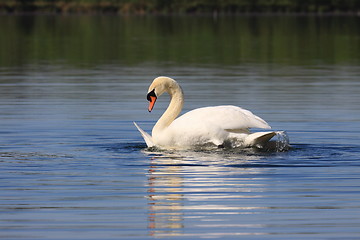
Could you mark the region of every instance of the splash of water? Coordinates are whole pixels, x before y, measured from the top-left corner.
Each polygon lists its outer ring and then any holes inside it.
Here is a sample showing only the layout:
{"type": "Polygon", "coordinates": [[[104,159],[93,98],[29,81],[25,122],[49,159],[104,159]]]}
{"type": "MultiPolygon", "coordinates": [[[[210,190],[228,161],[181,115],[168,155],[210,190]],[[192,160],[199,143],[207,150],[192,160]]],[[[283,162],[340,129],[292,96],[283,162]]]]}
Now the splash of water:
{"type": "Polygon", "coordinates": [[[277,152],[281,152],[289,150],[290,146],[290,143],[288,134],[284,131],[276,131],[276,140],[275,138],[276,146],[276,150],[277,152]]]}

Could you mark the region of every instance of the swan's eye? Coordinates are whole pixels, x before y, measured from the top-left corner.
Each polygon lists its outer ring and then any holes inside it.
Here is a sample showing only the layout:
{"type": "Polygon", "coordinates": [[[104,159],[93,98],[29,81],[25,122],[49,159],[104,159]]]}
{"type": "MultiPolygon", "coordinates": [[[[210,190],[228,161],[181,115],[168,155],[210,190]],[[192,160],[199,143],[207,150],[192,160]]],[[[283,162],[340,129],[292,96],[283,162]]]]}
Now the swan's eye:
{"type": "Polygon", "coordinates": [[[151,97],[155,97],[156,99],[155,89],[152,90],[152,91],[147,94],[147,99],[148,101],[152,101],[151,97]]]}

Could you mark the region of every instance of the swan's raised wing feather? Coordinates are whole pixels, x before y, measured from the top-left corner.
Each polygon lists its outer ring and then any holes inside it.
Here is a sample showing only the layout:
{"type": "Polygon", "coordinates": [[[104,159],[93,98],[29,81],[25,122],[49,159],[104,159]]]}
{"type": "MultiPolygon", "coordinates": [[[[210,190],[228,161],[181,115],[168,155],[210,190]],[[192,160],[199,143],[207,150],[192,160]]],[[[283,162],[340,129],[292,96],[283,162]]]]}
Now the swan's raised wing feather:
{"type": "Polygon", "coordinates": [[[134,122],[133,122],[136,127],[141,134],[146,143],[148,147],[152,147],[156,144],[154,144],[151,136],[143,130],[134,122]]]}
{"type": "Polygon", "coordinates": [[[252,128],[260,128],[269,129],[271,128],[266,121],[259,117],[255,115],[251,112],[245,109],[235,106],[225,105],[227,106],[220,106],[199,108],[188,112],[176,119],[173,123],[175,125],[181,125],[185,124],[190,125],[190,124],[195,125],[211,124],[213,126],[218,126],[225,130],[236,130],[252,128]]]}

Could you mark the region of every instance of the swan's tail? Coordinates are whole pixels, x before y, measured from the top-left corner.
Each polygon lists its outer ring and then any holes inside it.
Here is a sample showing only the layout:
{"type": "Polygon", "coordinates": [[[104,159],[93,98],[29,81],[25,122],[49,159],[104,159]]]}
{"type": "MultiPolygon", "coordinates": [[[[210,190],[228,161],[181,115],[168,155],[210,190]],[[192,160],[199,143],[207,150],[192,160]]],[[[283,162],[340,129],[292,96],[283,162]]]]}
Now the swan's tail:
{"type": "Polygon", "coordinates": [[[270,140],[270,139],[276,135],[276,132],[272,131],[270,132],[258,132],[250,134],[245,138],[244,144],[247,146],[251,147],[253,146],[258,147],[262,147],[267,144],[270,140]]]}
{"type": "Polygon", "coordinates": [[[141,134],[146,143],[148,147],[152,147],[156,144],[154,144],[151,136],[143,130],[134,122],[133,122],[134,124],[141,134]]]}

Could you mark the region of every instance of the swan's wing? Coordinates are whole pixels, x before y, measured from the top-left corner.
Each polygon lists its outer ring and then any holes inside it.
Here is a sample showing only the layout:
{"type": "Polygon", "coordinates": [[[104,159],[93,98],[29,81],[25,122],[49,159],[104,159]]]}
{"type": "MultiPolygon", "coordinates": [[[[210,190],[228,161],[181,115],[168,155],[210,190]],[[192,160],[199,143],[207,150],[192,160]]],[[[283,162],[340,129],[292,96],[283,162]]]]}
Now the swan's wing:
{"type": "Polygon", "coordinates": [[[257,145],[263,146],[273,137],[276,135],[276,132],[272,132],[259,132],[253,133],[249,135],[245,138],[244,144],[248,146],[259,146],[257,145]]]}
{"type": "Polygon", "coordinates": [[[146,143],[148,147],[152,147],[156,145],[154,144],[151,136],[143,130],[134,122],[133,122],[134,124],[141,134],[146,143]]]}
{"type": "Polygon", "coordinates": [[[213,126],[218,126],[225,130],[229,131],[234,132],[244,129],[253,128],[260,128],[269,129],[271,128],[266,121],[247,110],[236,106],[216,106],[214,107],[209,107],[199,108],[188,112],[178,118],[173,122],[175,125],[192,124],[197,125],[210,124],[213,126]]]}

